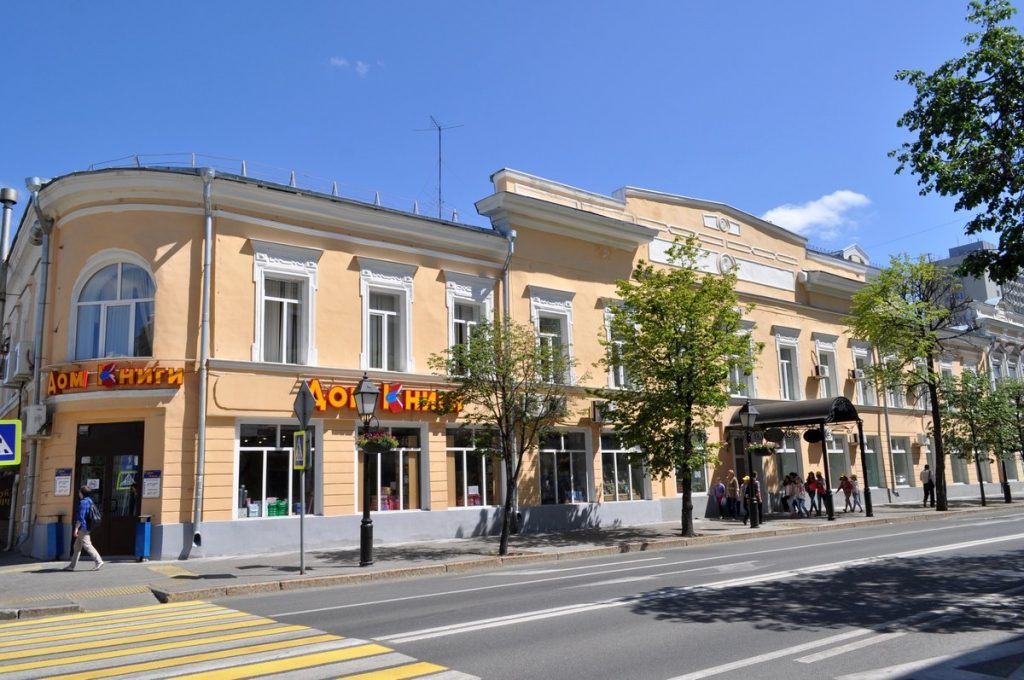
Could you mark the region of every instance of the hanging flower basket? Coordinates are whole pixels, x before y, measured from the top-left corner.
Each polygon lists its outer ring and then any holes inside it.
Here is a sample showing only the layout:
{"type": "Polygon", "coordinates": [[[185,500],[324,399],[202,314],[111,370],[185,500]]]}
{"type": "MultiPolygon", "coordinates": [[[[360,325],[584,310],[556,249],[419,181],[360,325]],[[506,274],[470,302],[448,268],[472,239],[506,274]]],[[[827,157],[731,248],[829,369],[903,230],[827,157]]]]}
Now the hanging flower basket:
{"type": "Polygon", "coordinates": [[[363,450],[370,453],[381,453],[393,450],[399,446],[399,442],[395,437],[388,433],[383,431],[372,431],[360,435],[358,442],[359,447],[363,450]]]}
{"type": "Polygon", "coordinates": [[[752,444],[748,447],[748,451],[753,455],[762,456],[769,456],[776,453],[776,446],[765,444],[752,444]]]}

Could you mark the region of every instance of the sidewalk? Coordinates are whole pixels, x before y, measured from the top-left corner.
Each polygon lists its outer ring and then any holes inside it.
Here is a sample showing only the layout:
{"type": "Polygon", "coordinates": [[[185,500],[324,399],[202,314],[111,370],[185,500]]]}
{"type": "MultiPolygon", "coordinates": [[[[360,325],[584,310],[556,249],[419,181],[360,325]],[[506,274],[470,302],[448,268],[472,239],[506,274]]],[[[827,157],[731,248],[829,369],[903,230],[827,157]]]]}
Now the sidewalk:
{"type": "Polygon", "coordinates": [[[0,553],[0,619],[23,618],[167,602],[217,598],[254,593],[351,584],[369,581],[499,568],[504,565],[580,558],[778,535],[822,531],[868,525],[944,519],[965,513],[1024,511],[1022,504],[991,503],[983,509],[977,501],[950,501],[950,512],[940,513],[914,505],[888,505],[877,508],[872,519],[860,513],[837,513],[835,522],[816,517],[805,519],[774,518],[755,530],[735,521],[696,520],[697,538],[681,538],[678,522],[632,527],[600,528],[553,534],[512,536],[508,557],[497,557],[498,536],[374,547],[375,564],[360,569],[358,545],[306,552],[306,575],[299,575],[299,556],[296,552],[221,558],[195,558],[185,561],[138,562],[109,560],[101,571],[92,571],[93,564],[85,557],[73,574],[62,570],[66,562],[36,562],[12,553],[0,553]]]}

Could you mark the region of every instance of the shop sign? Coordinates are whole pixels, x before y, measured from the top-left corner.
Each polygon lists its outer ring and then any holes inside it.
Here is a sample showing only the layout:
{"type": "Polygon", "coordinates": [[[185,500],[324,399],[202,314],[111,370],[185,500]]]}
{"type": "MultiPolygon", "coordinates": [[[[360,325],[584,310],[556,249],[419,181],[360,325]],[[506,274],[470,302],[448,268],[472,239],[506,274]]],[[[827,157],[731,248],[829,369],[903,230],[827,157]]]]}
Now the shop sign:
{"type": "Polygon", "coordinates": [[[71,496],[72,468],[58,468],[55,472],[54,496],[71,496]]]}
{"type": "Polygon", "coordinates": [[[73,371],[52,371],[49,375],[47,393],[51,396],[60,394],[67,390],[82,390],[98,386],[109,388],[162,386],[175,387],[183,385],[184,375],[184,368],[168,368],[157,366],[142,367],[120,366],[116,363],[97,364],[95,372],[85,369],[73,371]]]}
{"type": "Polygon", "coordinates": [[[142,498],[159,498],[161,493],[161,470],[147,470],[143,472],[143,483],[142,498]]]}
{"type": "MultiPolygon", "coordinates": [[[[401,383],[382,383],[378,411],[387,411],[394,414],[410,411],[416,412],[437,410],[438,397],[446,392],[433,389],[426,390],[405,388],[401,383]]],[[[332,385],[324,386],[318,378],[308,380],[308,386],[313,396],[316,410],[323,412],[329,408],[355,410],[356,404],[354,393],[356,386],[332,385]]]]}

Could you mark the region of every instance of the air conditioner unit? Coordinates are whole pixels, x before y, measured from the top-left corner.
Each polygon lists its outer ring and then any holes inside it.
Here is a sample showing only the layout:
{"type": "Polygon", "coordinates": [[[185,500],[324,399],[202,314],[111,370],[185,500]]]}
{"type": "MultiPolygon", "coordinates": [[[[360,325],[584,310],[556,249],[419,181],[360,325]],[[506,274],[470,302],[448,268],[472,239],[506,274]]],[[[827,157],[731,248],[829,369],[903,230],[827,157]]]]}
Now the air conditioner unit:
{"type": "Polygon", "coordinates": [[[32,437],[42,435],[50,423],[49,411],[45,404],[31,405],[24,408],[23,413],[24,428],[23,433],[25,437],[32,437]]]}
{"type": "Polygon", "coordinates": [[[865,379],[865,371],[862,369],[851,369],[849,373],[851,380],[858,381],[865,379]]]}
{"type": "Polygon", "coordinates": [[[814,376],[818,378],[829,378],[829,367],[826,365],[819,364],[814,366],[814,376]]]}
{"type": "Polygon", "coordinates": [[[32,345],[28,342],[17,342],[6,358],[6,369],[4,373],[4,386],[20,386],[32,378],[33,370],[32,345]]]}
{"type": "Polygon", "coordinates": [[[916,440],[917,444],[921,446],[928,446],[930,443],[930,438],[928,433],[923,432],[917,433],[916,440]]]}

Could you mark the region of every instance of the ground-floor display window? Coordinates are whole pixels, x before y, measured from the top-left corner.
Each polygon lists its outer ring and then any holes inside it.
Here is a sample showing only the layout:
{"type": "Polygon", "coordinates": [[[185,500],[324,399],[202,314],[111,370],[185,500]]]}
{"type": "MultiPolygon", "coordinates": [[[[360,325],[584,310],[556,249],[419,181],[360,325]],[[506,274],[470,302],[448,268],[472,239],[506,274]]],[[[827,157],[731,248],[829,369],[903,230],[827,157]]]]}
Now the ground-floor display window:
{"type": "MultiPolygon", "coordinates": [[[[387,432],[399,441],[398,447],[393,450],[381,453],[359,453],[359,480],[364,480],[364,464],[369,466],[369,477],[373,482],[369,490],[371,495],[370,502],[371,510],[380,511],[418,509],[420,505],[420,457],[422,453],[420,428],[377,428],[387,432]]],[[[359,500],[359,507],[362,508],[362,495],[359,500]]]]}
{"type": "Polygon", "coordinates": [[[850,474],[851,470],[849,454],[847,447],[847,441],[845,435],[833,435],[831,441],[826,439],[826,447],[828,458],[831,488],[836,489],[839,485],[841,476],[850,474]]]}
{"type": "Polygon", "coordinates": [[[1008,481],[1020,481],[1018,462],[1016,455],[1007,455],[1005,459],[1002,459],[1005,461],[1006,477],[1008,481]]]}
{"type": "MultiPolygon", "coordinates": [[[[700,465],[691,471],[691,491],[694,493],[706,493],[708,490],[708,482],[707,465],[700,465]]],[[[680,495],[684,493],[683,471],[681,467],[677,466],[675,470],[676,488],[676,493],[680,495]]],[[[706,438],[702,435],[698,435],[694,437],[694,452],[698,455],[702,454],[705,447],[706,438]]]]}
{"type": "Polygon", "coordinates": [[[794,473],[801,475],[802,469],[800,465],[799,436],[795,434],[786,434],[780,443],[777,445],[775,457],[777,480],[781,486],[787,475],[794,473]]]}
{"type": "Polygon", "coordinates": [[[589,501],[589,486],[586,461],[586,448],[584,434],[579,432],[562,433],[556,432],[545,436],[539,445],[541,504],[551,504],[589,501]]]}
{"type": "Polygon", "coordinates": [[[909,438],[903,437],[892,437],[890,445],[890,450],[896,486],[914,486],[914,481],[909,451],[909,438]]]}
{"type": "Polygon", "coordinates": [[[644,473],[643,466],[629,461],[629,450],[623,447],[618,436],[613,433],[602,433],[601,438],[602,466],[602,492],[604,501],[615,501],[644,500],[644,473]]]}
{"type": "Polygon", "coordinates": [[[991,462],[988,457],[983,455],[984,457],[977,461],[981,471],[981,480],[987,483],[991,483],[993,481],[991,467],[991,462]]]}
{"type": "Polygon", "coordinates": [[[495,455],[496,445],[491,434],[487,431],[475,428],[465,427],[461,428],[448,428],[446,432],[446,447],[448,478],[448,499],[450,507],[462,507],[496,505],[501,502],[501,460],[495,455]]]}
{"type": "Polygon", "coordinates": [[[950,457],[953,482],[965,484],[969,482],[968,473],[968,465],[966,459],[961,456],[958,452],[952,451],[950,457]]]}
{"type": "MultiPolygon", "coordinates": [[[[273,517],[299,514],[301,509],[301,473],[293,469],[292,447],[294,434],[299,428],[294,425],[266,424],[240,424],[239,429],[239,444],[237,517],[273,517]]],[[[316,514],[316,438],[314,428],[308,428],[308,438],[310,451],[305,473],[305,513],[316,514]]]]}
{"type": "Polygon", "coordinates": [[[865,436],[864,454],[867,465],[867,485],[871,487],[883,487],[882,468],[880,452],[880,439],[876,436],[865,436]]]}

